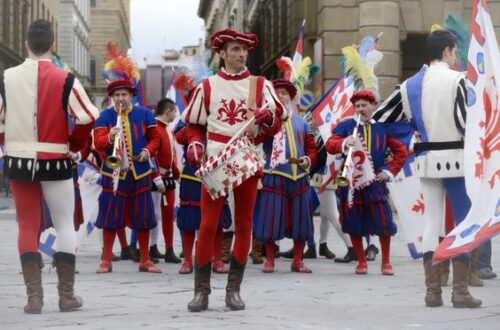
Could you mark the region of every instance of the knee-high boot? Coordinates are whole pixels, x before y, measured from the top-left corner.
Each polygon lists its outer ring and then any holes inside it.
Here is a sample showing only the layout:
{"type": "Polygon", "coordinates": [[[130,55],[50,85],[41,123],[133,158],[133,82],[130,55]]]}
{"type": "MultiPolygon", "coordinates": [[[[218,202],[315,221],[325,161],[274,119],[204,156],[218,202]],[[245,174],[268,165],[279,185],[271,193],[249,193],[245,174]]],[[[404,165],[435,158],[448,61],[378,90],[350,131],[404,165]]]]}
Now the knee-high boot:
{"type": "Polygon", "coordinates": [[[479,278],[478,274],[478,270],[479,262],[480,252],[479,248],[476,248],[476,249],[472,251],[471,256],[470,262],[469,275],[468,282],[469,286],[481,287],[484,285],[483,281],[479,278]]]}
{"type": "Polygon", "coordinates": [[[233,256],[231,259],[227,285],[226,288],[226,299],[225,297],[226,306],[233,310],[241,310],[245,309],[245,304],[242,299],[240,295],[240,289],[243,277],[246,264],[240,264],[233,256]]]}
{"type": "Polygon", "coordinates": [[[425,301],[427,307],[438,307],[443,305],[442,297],[441,280],[441,274],[439,265],[432,266],[433,252],[426,252],[423,256],[423,263],[425,275],[426,292],[425,301]]]}
{"type": "Polygon", "coordinates": [[[465,256],[460,256],[452,260],[453,268],[453,282],[452,301],[454,308],[477,308],[481,306],[481,300],[473,298],[468,290],[469,261],[470,262],[469,258],[465,256]]]}
{"type": "Polygon", "coordinates": [[[24,311],[29,314],[40,314],[43,306],[43,291],[41,275],[41,269],[42,261],[41,254],[37,252],[27,252],[20,256],[23,274],[24,282],[25,282],[28,299],[26,306],[24,307],[24,311]]]}
{"type": "Polygon", "coordinates": [[[83,304],[82,298],[78,296],[74,295],[75,267],[75,263],[76,259],[74,254],[62,252],[58,252],[54,254],[54,263],[57,270],[58,278],[59,307],[61,312],[68,312],[80,308],[83,304]]]}
{"type": "Polygon", "coordinates": [[[212,262],[209,262],[200,268],[196,261],[195,263],[194,272],[194,297],[189,303],[187,307],[189,311],[194,312],[198,312],[206,310],[208,307],[208,297],[211,292],[210,286],[211,266],[212,262]]]}

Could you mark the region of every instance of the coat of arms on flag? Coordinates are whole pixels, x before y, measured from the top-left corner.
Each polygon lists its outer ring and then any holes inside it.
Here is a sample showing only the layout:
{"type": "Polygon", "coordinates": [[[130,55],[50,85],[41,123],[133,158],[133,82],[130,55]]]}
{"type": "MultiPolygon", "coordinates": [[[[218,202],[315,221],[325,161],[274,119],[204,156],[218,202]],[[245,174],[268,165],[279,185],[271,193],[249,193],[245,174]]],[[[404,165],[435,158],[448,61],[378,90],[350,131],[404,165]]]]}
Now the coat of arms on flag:
{"type": "Polygon", "coordinates": [[[469,50],[467,71],[468,81],[467,116],[464,151],[465,181],[468,195],[472,204],[467,216],[441,243],[435,253],[434,258],[436,262],[456,256],[474,249],[484,240],[500,233],[500,171],[498,165],[500,161],[500,98],[500,54],[486,0],[474,0],[470,28],[471,34],[469,50]]]}

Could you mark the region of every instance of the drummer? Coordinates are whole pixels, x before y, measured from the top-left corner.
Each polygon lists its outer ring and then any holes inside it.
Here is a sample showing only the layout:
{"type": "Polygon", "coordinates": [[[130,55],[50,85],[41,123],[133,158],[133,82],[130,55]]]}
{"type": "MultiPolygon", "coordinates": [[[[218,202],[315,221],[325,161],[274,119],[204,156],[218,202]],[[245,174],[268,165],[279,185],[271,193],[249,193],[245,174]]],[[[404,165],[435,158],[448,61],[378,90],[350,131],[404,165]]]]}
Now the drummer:
{"type": "MultiPolygon", "coordinates": [[[[248,54],[258,46],[258,37],[254,34],[244,34],[231,29],[215,32],[211,38],[211,44],[214,51],[218,53],[221,59],[221,69],[218,74],[203,80],[194,92],[187,109],[183,114],[183,119],[187,123],[189,145],[187,151],[187,159],[191,166],[198,167],[203,157],[215,156],[224,146],[251,118],[255,116],[255,127],[251,127],[247,132],[256,144],[263,141],[264,136],[272,136],[281,129],[281,120],[285,120],[287,116],[274,91],[272,84],[263,77],[252,76],[246,66],[248,54]]],[[[231,259],[225,298],[226,306],[233,310],[241,310],[246,307],[240,296],[240,288],[250,247],[253,212],[256,196],[258,178],[256,174],[234,189],[235,207],[235,241],[231,259]]],[[[210,290],[211,265],[213,257],[213,243],[216,233],[220,211],[225,203],[225,198],[212,199],[204,186],[201,193],[201,224],[196,248],[194,297],[188,305],[188,310],[196,312],[207,309],[210,290]]]]}

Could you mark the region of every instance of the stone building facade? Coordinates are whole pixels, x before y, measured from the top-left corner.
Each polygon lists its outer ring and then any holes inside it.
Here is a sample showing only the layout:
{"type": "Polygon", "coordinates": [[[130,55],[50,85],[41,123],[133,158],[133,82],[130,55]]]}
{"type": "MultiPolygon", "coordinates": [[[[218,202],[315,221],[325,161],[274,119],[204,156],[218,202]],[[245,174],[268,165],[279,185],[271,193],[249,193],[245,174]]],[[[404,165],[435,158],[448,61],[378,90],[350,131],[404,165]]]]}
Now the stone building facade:
{"type": "MultiPolygon", "coordinates": [[[[242,2],[226,0],[200,0],[198,15],[205,20],[207,31],[207,41],[214,30],[230,26],[236,22],[242,22],[241,30],[258,34],[261,46],[249,57],[249,67],[252,72],[265,75],[271,78],[277,74],[273,62],[281,56],[293,56],[296,43],[302,21],[306,19],[304,42],[304,56],[309,56],[322,67],[313,88],[315,96],[321,95],[341,74],[340,61],[342,47],[359,42],[365,36],[383,34],[379,42],[379,49],[384,53],[384,59],[377,69],[382,97],[386,97],[400,81],[414,73],[426,60],[423,46],[426,35],[433,23],[443,24],[448,15],[460,16],[469,22],[472,4],[472,0],[250,0],[242,2]]],[[[497,35],[500,36],[500,0],[488,0],[488,4],[497,35]]]]}
{"type": "Polygon", "coordinates": [[[116,44],[126,53],[131,46],[130,21],[130,0],[90,0],[91,10],[91,23],[90,27],[91,31],[90,66],[90,81],[92,85],[91,91],[96,100],[96,104],[100,104],[101,100],[106,96],[106,88],[107,84],[101,76],[101,72],[107,59],[106,54],[106,46],[110,41],[116,44]]]}
{"type": "Polygon", "coordinates": [[[59,11],[60,6],[59,1],[47,0],[0,0],[0,71],[16,65],[20,64],[27,55],[24,45],[26,39],[27,29],[32,22],[38,19],[46,19],[52,22],[54,27],[56,46],[56,52],[58,47],[59,11]]]}
{"type": "Polygon", "coordinates": [[[60,0],[59,47],[58,54],[82,83],[85,87],[90,87],[90,48],[91,44],[90,39],[90,1],[86,0],[60,0]]]}

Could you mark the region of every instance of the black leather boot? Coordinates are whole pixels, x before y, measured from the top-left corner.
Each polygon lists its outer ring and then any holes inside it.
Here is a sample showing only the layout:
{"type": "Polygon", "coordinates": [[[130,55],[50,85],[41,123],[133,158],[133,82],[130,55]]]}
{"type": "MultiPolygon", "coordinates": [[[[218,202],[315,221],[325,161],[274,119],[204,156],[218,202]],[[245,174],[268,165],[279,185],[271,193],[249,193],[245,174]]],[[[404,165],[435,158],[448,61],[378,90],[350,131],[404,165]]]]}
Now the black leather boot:
{"type": "Polygon", "coordinates": [[[194,269],[194,297],[189,303],[187,307],[189,311],[194,312],[198,312],[202,311],[207,310],[209,301],[208,297],[211,292],[210,286],[211,266],[211,261],[202,267],[200,267],[196,262],[194,269]]]}
{"type": "Polygon", "coordinates": [[[240,288],[244,274],[246,264],[240,264],[233,256],[231,259],[227,285],[226,288],[226,299],[225,297],[226,306],[233,310],[241,310],[245,309],[245,304],[242,299],[240,295],[240,288]]]}
{"type": "Polygon", "coordinates": [[[334,253],[330,251],[327,245],[327,243],[320,243],[319,250],[319,255],[322,256],[323,256],[328,259],[333,259],[336,257],[334,253]]]}

